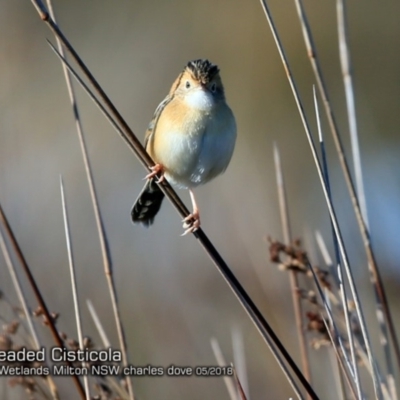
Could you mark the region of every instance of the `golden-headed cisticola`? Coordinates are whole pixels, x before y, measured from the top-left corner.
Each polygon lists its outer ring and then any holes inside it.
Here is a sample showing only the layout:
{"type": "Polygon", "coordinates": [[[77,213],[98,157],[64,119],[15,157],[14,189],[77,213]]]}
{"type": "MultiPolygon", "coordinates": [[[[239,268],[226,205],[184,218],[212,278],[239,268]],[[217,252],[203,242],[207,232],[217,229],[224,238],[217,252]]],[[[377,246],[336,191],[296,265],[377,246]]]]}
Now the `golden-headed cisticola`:
{"type": "Polygon", "coordinates": [[[151,173],[146,176],[147,181],[132,209],[131,215],[134,223],[141,223],[146,226],[151,225],[160,208],[164,195],[156,183],[162,182],[166,178],[170,184],[176,187],[189,189],[193,208],[193,212],[184,220],[185,233],[194,232],[200,225],[199,211],[192,189],[209,181],[225,171],[232,157],[236,139],[236,124],[234,116],[230,108],[226,102],[224,90],[218,67],[207,60],[201,59],[189,62],[173,84],[168,95],[158,106],[146,132],[145,139],[145,147],[155,163],[151,173]]]}

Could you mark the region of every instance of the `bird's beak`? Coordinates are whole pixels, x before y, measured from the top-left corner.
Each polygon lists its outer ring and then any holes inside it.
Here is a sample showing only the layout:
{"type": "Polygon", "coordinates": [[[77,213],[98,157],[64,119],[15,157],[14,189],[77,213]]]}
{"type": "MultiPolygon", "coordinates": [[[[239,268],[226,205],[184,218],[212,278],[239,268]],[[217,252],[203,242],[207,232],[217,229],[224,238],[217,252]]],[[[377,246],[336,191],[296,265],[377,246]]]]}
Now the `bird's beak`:
{"type": "Polygon", "coordinates": [[[203,91],[208,92],[209,90],[206,85],[207,84],[201,83],[200,82],[200,86],[203,91]]]}

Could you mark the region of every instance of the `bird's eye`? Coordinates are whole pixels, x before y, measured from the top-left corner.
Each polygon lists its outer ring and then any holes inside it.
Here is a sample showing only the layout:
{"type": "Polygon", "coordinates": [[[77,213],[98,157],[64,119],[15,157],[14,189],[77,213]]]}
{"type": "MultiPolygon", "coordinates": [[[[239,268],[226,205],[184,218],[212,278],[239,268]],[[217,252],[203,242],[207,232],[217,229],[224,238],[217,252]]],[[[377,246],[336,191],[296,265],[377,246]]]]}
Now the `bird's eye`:
{"type": "Polygon", "coordinates": [[[211,92],[215,93],[216,91],[216,83],[213,83],[210,88],[211,92]]]}
{"type": "Polygon", "coordinates": [[[186,81],[185,85],[186,89],[189,89],[191,86],[190,82],[188,81],[186,81]]]}

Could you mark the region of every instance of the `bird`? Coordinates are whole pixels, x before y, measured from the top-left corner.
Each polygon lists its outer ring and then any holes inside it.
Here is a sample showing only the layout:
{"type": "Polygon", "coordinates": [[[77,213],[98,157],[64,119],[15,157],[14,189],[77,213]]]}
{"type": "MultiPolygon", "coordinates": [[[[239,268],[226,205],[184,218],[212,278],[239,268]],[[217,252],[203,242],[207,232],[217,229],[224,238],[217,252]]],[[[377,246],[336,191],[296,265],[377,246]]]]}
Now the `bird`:
{"type": "Polygon", "coordinates": [[[147,181],[135,202],[132,208],[131,215],[133,222],[149,227],[160,209],[164,196],[158,184],[166,180],[175,188],[189,190],[193,210],[183,221],[184,234],[195,232],[200,226],[200,217],[199,208],[194,196],[193,189],[208,182],[225,171],[232,157],[235,145],[237,133],[236,121],[233,112],[226,102],[224,88],[221,78],[219,67],[206,59],[197,59],[188,62],[173,84],[168,94],[156,109],[145,135],[145,148],[155,163],[150,172],[145,178],[147,181]]]}

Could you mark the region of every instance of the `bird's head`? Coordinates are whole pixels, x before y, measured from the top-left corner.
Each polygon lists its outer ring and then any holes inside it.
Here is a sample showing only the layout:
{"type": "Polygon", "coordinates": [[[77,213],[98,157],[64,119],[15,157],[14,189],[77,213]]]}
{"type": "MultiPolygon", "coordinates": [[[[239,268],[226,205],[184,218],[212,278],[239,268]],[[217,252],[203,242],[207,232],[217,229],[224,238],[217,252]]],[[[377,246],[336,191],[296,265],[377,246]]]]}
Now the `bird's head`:
{"type": "Polygon", "coordinates": [[[217,102],[225,100],[223,85],[220,76],[218,67],[207,60],[199,59],[188,63],[173,85],[170,92],[183,97],[185,102],[190,106],[202,110],[210,110],[217,102]]]}

